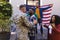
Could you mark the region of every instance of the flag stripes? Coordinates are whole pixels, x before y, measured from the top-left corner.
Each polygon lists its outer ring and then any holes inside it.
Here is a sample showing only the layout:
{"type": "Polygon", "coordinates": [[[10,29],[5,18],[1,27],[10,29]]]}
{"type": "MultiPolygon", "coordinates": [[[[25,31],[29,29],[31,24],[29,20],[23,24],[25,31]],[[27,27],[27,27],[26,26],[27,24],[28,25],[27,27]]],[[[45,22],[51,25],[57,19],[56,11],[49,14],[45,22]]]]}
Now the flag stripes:
{"type": "MultiPolygon", "coordinates": [[[[43,13],[42,24],[49,25],[50,23],[51,16],[52,8],[51,6],[51,8],[44,10],[43,13]]],[[[50,5],[45,5],[43,6],[42,7],[42,8],[47,7],[50,5]]]]}

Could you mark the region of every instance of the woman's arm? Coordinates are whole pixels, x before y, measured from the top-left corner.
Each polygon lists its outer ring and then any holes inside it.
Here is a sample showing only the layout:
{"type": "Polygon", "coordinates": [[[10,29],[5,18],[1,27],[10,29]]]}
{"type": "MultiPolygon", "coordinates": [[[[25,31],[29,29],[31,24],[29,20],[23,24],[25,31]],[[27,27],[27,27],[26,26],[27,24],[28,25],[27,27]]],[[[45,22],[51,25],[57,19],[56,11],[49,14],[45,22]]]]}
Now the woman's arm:
{"type": "Polygon", "coordinates": [[[53,27],[53,30],[58,33],[60,33],[60,24],[55,27],[53,27]],[[57,27],[58,27],[58,28],[57,29],[57,27]]]}
{"type": "Polygon", "coordinates": [[[48,4],[50,5],[46,5],[46,7],[42,8],[40,8],[42,11],[50,8],[54,5],[52,4],[48,4]]]}

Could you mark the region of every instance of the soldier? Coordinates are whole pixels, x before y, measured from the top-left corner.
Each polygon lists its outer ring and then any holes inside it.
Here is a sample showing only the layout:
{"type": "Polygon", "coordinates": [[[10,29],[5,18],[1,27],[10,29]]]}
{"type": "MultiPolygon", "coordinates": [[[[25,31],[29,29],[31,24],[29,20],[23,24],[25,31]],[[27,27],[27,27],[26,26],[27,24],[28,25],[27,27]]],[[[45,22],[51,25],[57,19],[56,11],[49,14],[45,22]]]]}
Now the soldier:
{"type": "Polygon", "coordinates": [[[20,5],[20,8],[19,6],[20,13],[15,15],[13,18],[14,19],[14,23],[15,23],[17,27],[16,28],[18,36],[18,39],[16,40],[29,40],[28,36],[28,32],[30,28],[32,28],[35,23],[36,25],[36,22],[33,23],[28,21],[26,15],[26,9],[25,5],[20,5]]]}

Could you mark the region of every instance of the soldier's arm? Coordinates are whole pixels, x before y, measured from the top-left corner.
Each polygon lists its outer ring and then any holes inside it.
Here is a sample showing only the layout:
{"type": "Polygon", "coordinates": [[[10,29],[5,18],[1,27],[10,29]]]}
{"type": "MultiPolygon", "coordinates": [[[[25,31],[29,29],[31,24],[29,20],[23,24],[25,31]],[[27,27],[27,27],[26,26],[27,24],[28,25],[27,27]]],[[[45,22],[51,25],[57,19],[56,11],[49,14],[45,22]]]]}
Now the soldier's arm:
{"type": "Polygon", "coordinates": [[[22,25],[26,24],[24,25],[28,27],[33,27],[34,25],[34,23],[28,21],[26,17],[22,17],[21,19],[22,19],[24,24],[22,25]]]}

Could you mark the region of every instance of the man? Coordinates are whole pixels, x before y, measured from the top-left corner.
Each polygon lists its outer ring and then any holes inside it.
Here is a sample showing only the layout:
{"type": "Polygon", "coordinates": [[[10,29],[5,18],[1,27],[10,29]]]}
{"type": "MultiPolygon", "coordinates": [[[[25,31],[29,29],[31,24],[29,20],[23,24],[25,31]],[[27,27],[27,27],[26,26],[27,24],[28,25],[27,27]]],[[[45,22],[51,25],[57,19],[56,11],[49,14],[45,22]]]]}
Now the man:
{"type": "Polygon", "coordinates": [[[12,16],[13,20],[14,24],[15,23],[17,27],[16,27],[18,38],[17,40],[29,40],[28,36],[28,32],[31,27],[33,27],[33,25],[37,22],[32,23],[27,20],[26,15],[26,9],[25,5],[20,5],[20,8],[19,6],[20,13],[19,14],[17,13],[13,18],[12,16]]]}
{"type": "MultiPolygon", "coordinates": [[[[30,12],[31,14],[33,10],[33,13],[37,20],[38,22],[38,18],[36,13],[35,13],[33,8],[30,8],[28,12],[27,11],[27,16],[30,17],[30,12]]],[[[28,17],[28,19],[29,19],[29,18],[28,17]]]]}
{"type": "Polygon", "coordinates": [[[36,24],[34,24],[33,28],[34,26],[34,30],[32,29],[30,30],[29,35],[30,40],[36,40],[36,39],[37,27],[38,22],[37,21],[37,17],[36,17],[33,9],[31,8],[30,7],[28,15],[29,17],[29,21],[33,23],[36,22],[36,24]]]}

